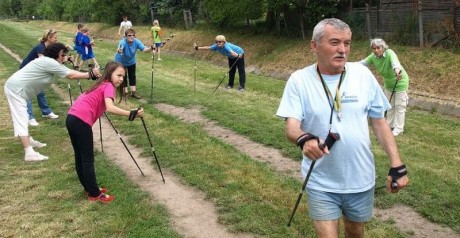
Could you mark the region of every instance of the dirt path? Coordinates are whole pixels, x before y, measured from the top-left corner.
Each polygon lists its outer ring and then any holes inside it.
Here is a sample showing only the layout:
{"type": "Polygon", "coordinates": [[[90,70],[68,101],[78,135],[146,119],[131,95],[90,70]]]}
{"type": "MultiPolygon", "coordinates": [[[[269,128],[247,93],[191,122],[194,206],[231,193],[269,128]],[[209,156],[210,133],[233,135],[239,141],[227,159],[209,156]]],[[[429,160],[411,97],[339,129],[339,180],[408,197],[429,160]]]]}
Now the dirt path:
{"type": "MultiPolygon", "coordinates": [[[[269,163],[273,168],[282,173],[287,174],[300,180],[300,164],[288,158],[282,156],[278,150],[261,145],[252,141],[229,130],[216,125],[217,124],[201,116],[199,107],[188,109],[165,104],[156,104],[155,107],[164,112],[175,116],[188,123],[198,123],[202,125],[204,130],[213,136],[217,137],[255,159],[269,163]]],[[[429,238],[437,237],[450,238],[456,238],[460,237],[456,232],[447,227],[443,227],[437,224],[432,223],[418,214],[409,207],[399,205],[385,210],[374,208],[374,216],[383,221],[388,220],[394,221],[396,227],[407,234],[412,234],[412,237],[429,238]]]]}
{"type": "MultiPolygon", "coordinates": [[[[177,232],[184,237],[254,237],[250,234],[239,234],[231,233],[222,225],[218,223],[218,216],[214,204],[206,200],[203,193],[185,185],[171,172],[162,168],[167,183],[163,183],[158,170],[154,169],[155,165],[151,157],[139,157],[141,150],[131,145],[127,145],[145,175],[143,177],[118,138],[114,139],[118,136],[105,118],[102,121],[102,129],[104,152],[108,158],[120,167],[132,181],[138,185],[152,197],[152,202],[157,202],[165,205],[171,215],[172,223],[177,232]]],[[[188,123],[200,123],[205,131],[231,145],[250,156],[255,160],[263,161],[268,163],[281,173],[300,179],[299,163],[283,157],[279,151],[254,142],[227,129],[221,127],[201,116],[201,111],[199,107],[188,109],[165,104],[156,104],[156,108],[164,112],[175,116],[188,123]]],[[[374,209],[375,216],[382,220],[393,220],[396,227],[407,234],[412,234],[412,237],[432,237],[459,238],[460,235],[450,229],[431,223],[407,207],[399,206],[392,209],[384,210],[374,209]]],[[[99,142],[99,125],[97,122],[93,130],[96,143],[95,148],[101,148],[99,142]]],[[[66,100],[68,96],[64,90],[52,85],[55,92],[59,94],[62,99],[66,100]]],[[[19,56],[0,44],[0,47],[19,61],[21,61],[19,56]]],[[[123,140],[127,143],[127,139],[122,135],[123,140]]],[[[161,163],[161,153],[158,157],[161,163]]]]}

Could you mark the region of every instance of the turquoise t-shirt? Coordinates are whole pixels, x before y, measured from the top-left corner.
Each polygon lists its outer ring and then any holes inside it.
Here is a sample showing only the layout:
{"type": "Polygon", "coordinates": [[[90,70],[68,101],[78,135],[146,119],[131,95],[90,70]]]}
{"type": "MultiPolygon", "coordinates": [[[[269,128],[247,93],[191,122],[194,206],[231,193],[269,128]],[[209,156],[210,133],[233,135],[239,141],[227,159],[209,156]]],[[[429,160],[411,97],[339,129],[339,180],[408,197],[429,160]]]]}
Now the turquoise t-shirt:
{"type": "Polygon", "coordinates": [[[214,44],[210,46],[210,50],[215,51],[217,51],[223,55],[227,56],[229,58],[237,58],[231,55],[231,51],[233,51],[238,54],[244,54],[244,52],[242,48],[234,44],[227,42],[226,42],[222,48],[218,47],[217,44],[214,44]]]}
{"type": "Polygon", "coordinates": [[[370,54],[367,58],[360,62],[366,65],[374,65],[377,71],[384,79],[384,86],[386,90],[392,91],[395,86],[396,80],[396,76],[394,70],[395,66],[401,69],[402,76],[400,80],[397,82],[395,90],[396,92],[400,92],[408,89],[409,83],[409,77],[407,73],[400,63],[398,58],[394,51],[390,49],[386,49],[382,57],[376,57],[374,53],[370,54]]]}
{"type": "Polygon", "coordinates": [[[116,52],[115,57],[115,61],[121,63],[126,67],[136,64],[136,56],[137,50],[139,50],[143,51],[145,48],[145,46],[140,40],[136,39],[131,43],[127,43],[126,37],[119,42],[119,47],[117,48],[122,48],[123,52],[121,54],[116,52]]]}

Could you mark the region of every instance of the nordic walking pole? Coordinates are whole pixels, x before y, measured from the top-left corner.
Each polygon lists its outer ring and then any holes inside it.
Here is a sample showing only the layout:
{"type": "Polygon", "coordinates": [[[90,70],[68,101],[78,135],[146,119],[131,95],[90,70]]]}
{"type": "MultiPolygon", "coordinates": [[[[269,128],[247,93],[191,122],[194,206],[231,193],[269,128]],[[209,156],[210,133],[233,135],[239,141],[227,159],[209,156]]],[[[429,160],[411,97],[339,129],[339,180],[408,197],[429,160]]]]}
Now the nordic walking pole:
{"type": "Polygon", "coordinates": [[[150,98],[150,102],[153,103],[153,91],[154,75],[154,55],[155,55],[153,51],[152,50],[152,54],[151,59],[152,59],[151,72],[151,89],[150,98]]]}
{"type": "Polygon", "coordinates": [[[151,147],[151,149],[153,153],[154,158],[161,175],[164,184],[165,182],[165,181],[160,165],[153,145],[148,131],[144,120],[142,116],[141,119],[141,120],[147,136],[148,138],[149,143],[151,147]]]}
{"type": "Polygon", "coordinates": [[[99,118],[99,122],[100,136],[101,150],[101,152],[104,152],[103,143],[102,133],[102,129],[101,118],[99,118]]]}
{"type": "MultiPolygon", "coordinates": [[[[395,84],[392,91],[389,101],[391,103],[392,98],[395,92],[396,87],[399,80],[396,80],[395,84]]],[[[386,117],[387,113],[387,109],[384,114],[384,117],[386,117]]]]}
{"type": "MultiPolygon", "coordinates": [[[[102,152],[104,152],[103,147],[102,131],[102,129],[101,118],[97,119],[99,120],[99,125],[100,135],[101,151],[102,152]]],[[[79,79],[78,78],[78,83],[80,90],[81,94],[83,94],[83,90],[79,79]]],[[[92,70],[91,68],[90,70],[92,70]]]]}
{"type": "Polygon", "coordinates": [[[307,173],[307,175],[304,181],[301,189],[299,192],[299,194],[295,205],[292,212],[289,220],[287,224],[287,227],[290,227],[291,223],[292,220],[294,216],[298,206],[300,202],[305,189],[314,166],[316,162],[316,160],[313,160],[307,173]]]}
{"type": "MultiPolygon", "coordinates": [[[[196,67],[197,62],[196,55],[196,51],[194,54],[194,93],[196,90],[196,75],[197,65],[196,67]]],[[[196,45],[196,43],[193,44],[196,45]]]]}
{"type": "MultiPolygon", "coordinates": [[[[305,191],[309,178],[313,170],[316,160],[313,160],[308,171],[305,179],[303,183],[302,187],[300,191],[295,205],[292,212],[289,220],[286,227],[290,227],[291,223],[296,211],[299,204],[304,191],[305,191]]],[[[320,144],[319,143],[319,148],[322,150],[327,146],[329,150],[330,150],[336,141],[340,139],[340,135],[337,133],[329,133],[324,143],[320,144]]]]}
{"type": "Polygon", "coordinates": [[[107,114],[107,113],[104,112],[104,114],[107,119],[118,136],[120,140],[129,154],[132,159],[143,176],[145,177],[145,176],[138,164],[131,153],[129,149],[125,143],[121,136],[117,130],[114,126],[107,114]]]}
{"type": "Polygon", "coordinates": [[[218,88],[222,83],[232,69],[235,65],[239,59],[238,57],[236,60],[224,76],[221,80],[217,86],[214,90],[212,94],[214,94],[218,88]]]}
{"type": "Polygon", "coordinates": [[[68,81],[68,85],[67,83],[69,95],[70,104],[72,107],[73,102],[72,104],[71,88],[70,85],[70,81],[68,81]]]}

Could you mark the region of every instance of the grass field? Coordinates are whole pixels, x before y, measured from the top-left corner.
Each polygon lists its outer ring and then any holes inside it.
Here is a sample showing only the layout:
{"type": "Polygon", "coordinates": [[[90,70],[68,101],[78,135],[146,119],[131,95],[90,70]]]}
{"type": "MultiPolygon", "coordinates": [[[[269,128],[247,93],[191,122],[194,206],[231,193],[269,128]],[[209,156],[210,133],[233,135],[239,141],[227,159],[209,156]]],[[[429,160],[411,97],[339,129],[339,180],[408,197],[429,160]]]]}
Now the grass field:
{"type": "MultiPolygon", "coordinates": [[[[34,137],[49,143],[43,153],[53,158],[45,162],[32,164],[23,162],[23,154],[19,141],[12,137],[12,127],[6,100],[0,100],[2,128],[0,132],[1,147],[0,156],[3,167],[0,171],[0,224],[0,236],[74,236],[99,237],[103,236],[144,237],[179,237],[170,223],[170,218],[165,208],[148,199],[142,191],[131,183],[118,168],[110,163],[103,154],[98,153],[96,166],[99,183],[112,187],[120,199],[106,206],[86,202],[73,170],[72,150],[66,132],[63,119],[68,107],[49,89],[47,95],[53,109],[62,117],[58,120],[42,122],[39,128],[33,128],[31,132],[34,137]]],[[[198,126],[190,126],[173,117],[162,113],[149,105],[144,105],[154,137],[162,156],[162,165],[175,173],[183,182],[204,192],[218,207],[220,222],[234,231],[253,233],[257,236],[284,237],[310,237],[312,233],[311,222],[305,215],[305,207],[300,208],[291,229],[285,228],[285,223],[301,184],[293,178],[281,175],[265,164],[254,161],[217,139],[211,137],[198,126]]],[[[201,106],[205,116],[221,125],[264,145],[279,149],[293,160],[300,161],[298,150],[285,139],[282,121],[274,116],[285,82],[281,80],[249,74],[246,92],[242,93],[219,91],[212,96],[212,91],[225,72],[227,68],[198,59],[196,91],[194,87],[193,67],[195,63],[194,58],[162,53],[162,64],[155,62],[155,82],[153,103],[165,103],[186,107],[201,106]]],[[[397,195],[382,193],[376,194],[376,206],[384,208],[400,203],[408,205],[433,222],[448,226],[460,233],[460,199],[458,195],[460,162],[460,119],[414,109],[408,111],[405,135],[397,138],[401,154],[408,167],[412,185],[397,195]]],[[[0,42],[22,57],[37,43],[36,39],[41,35],[41,29],[33,24],[0,21],[0,42]]],[[[138,84],[140,94],[146,98],[150,96],[151,63],[149,54],[138,53],[138,84]]],[[[409,235],[400,232],[391,225],[374,219],[367,226],[367,237],[404,237],[409,235]]],[[[134,136],[144,132],[142,127],[134,126],[124,119],[112,117],[124,134],[133,136],[129,143],[148,150],[143,140],[134,136]]],[[[97,41],[96,56],[101,64],[112,59],[116,41],[112,40],[97,41]]],[[[0,54],[0,80],[1,86],[20,64],[6,54],[0,54]]],[[[377,143],[373,141],[379,178],[385,177],[388,169],[388,160],[377,143]]],[[[60,31],[59,40],[70,44],[73,33],[60,31]]],[[[56,79],[56,84],[67,91],[67,80],[56,79]]],[[[73,81],[73,95],[78,95],[79,89],[73,81]]],[[[83,87],[88,87],[91,82],[84,81],[83,87]]],[[[69,30],[69,24],[61,27],[69,30]]],[[[132,100],[128,106],[136,106],[132,100]]],[[[40,114],[35,105],[35,114],[40,114]]]]}

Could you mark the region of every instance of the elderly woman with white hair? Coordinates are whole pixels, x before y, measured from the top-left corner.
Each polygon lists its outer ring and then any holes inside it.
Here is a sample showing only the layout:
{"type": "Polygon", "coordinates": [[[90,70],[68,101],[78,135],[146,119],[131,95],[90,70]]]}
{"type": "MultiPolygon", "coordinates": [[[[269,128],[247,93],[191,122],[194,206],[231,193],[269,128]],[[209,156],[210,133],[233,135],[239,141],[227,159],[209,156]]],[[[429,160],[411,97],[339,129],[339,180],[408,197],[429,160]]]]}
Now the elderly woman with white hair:
{"type": "Polygon", "coordinates": [[[195,43],[194,46],[195,50],[206,50],[217,51],[223,55],[228,57],[228,64],[230,68],[229,73],[229,79],[228,84],[225,88],[229,89],[233,88],[236,69],[238,69],[239,75],[239,84],[238,92],[244,92],[246,77],[245,73],[244,50],[239,46],[226,41],[225,35],[217,35],[215,38],[215,43],[210,46],[197,46],[195,43]]]}
{"type": "Polygon", "coordinates": [[[395,137],[404,132],[405,115],[408,103],[408,96],[409,76],[401,64],[395,52],[389,48],[385,41],[379,38],[371,39],[370,45],[373,52],[366,58],[359,62],[367,66],[374,65],[377,72],[383,77],[385,93],[393,107],[387,112],[387,121],[395,137]]]}

